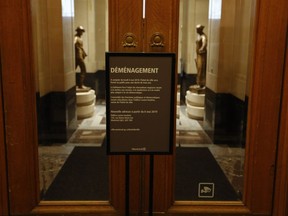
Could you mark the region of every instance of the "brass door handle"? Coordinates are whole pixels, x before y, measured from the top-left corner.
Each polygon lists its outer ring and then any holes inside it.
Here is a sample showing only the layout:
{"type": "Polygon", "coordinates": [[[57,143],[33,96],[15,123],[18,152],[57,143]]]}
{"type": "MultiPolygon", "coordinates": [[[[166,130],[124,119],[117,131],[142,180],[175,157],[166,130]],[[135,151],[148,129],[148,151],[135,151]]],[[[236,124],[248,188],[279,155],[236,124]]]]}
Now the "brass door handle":
{"type": "Polygon", "coordinates": [[[122,45],[124,47],[137,47],[136,37],[135,34],[128,32],[130,33],[126,33],[123,38],[122,45]]]}
{"type": "Polygon", "coordinates": [[[164,47],[164,38],[163,34],[162,34],[158,32],[154,33],[151,37],[150,42],[150,46],[153,47],[164,47]]]}

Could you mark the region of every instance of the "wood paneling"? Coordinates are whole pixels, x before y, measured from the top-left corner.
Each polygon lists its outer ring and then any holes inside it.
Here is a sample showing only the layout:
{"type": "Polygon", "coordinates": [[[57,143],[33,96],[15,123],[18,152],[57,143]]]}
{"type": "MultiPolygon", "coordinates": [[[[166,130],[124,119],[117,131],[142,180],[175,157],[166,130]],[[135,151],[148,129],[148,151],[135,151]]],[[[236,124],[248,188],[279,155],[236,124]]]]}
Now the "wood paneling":
{"type": "Polygon", "coordinates": [[[0,180],[0,215],[8,215],[8,189],[7,180],[6,157],[5,153],[6,151],[5,146],[5,142],[4,115],[2,96],[2,86],[3,88],[2,81],[2,72],[1,55],[0,57],[0,173],[1,171],[0,180]]]}
{"type": "MultiPolygon", "coordinates": [[[[34,78],[32,73],[32,65],[31,42],[32,38],[30,28],[31,23],[30,16],[29,0],[4,0],[0,2],[1,13],[0,17],[1,33],[0,37],[1,45],[2,78],[3,90],[3,101],[5,113],[5,131],[7,155],[7,163],[9,187],[10,214],[19,214],[31,211],[37,203],[38,196],[38,172],[36,128],[36,112],[34,78]]],[[[4,129],[1,126],[1,131],[4,129]]]]}
{"type": "Polygon", "coordinates": [[[254,60],[254,67],[252,75],[251,93],[249,102],[248,115],[247,138],[246,165],[245,175],[244,202],[252,212],[255,212],[269,215],[272,213],[273,195],[273,189],[275,175],[276,155],[278,138],[279,122],[279,118],[282,84],[286,38],[287,24],[287,0],[280,0],[278,1],[258,1],[257,14],[257,19],[255,25],[256,30],[254,60]]]}
{"type": "MultiPolygon", "coordinates": [[[[273,216],[284,216],[288,215],[288,157],[288,33],[287,31],[286,52],[286,61],[285,74],[283,78],[283,84],[284,84],[282,96],[281,120],[279,135],[279,142],[277,164],[276,168],[277,170],[275,191],[274,202],[274,207],[273,216]]],[[[286,12],[288,9],[288,7],[286,3],[286,12]]]]}
{"type": "MultiPolygon", "coordinates": [[[[109,175],[110,187],[110,191],[111,203],[114,208],[119,212],[123,213],[125,212],[126,198],[126,163],[125,156],[110,156],[109,159],[110,177],[109,175]]],[[[141,189],[140,184],[141,186],[143,180],[143,176],[141,170],[141,165],[142,161],[141,156],[129,156],[129,177],[130,175],[129,182],[130,182],[129,187],[129,208],[130,212],[137,212],[141,207],[141,200],[142,198],[141,193],[141,189]]]]}
{"type": "Polygon", "coordinates": [[[179,11],[179,0],[146,0],[146,11],[144,40],[144,51],[149,52],[173,52],[177,53],[178,41],[178,33],[179,11]],[[163,46],[153,46],[153,38],[155,34],[163,37],[163,46]]]}
{"type": "Polygon", "coordinates": [[[143,27],[142,18],[142,0],[109,0],[109,51],[126,52],[141,52],[143,43],[143,35],[142,31],[143,27]],[[125,42],[126,35],[131,39],[134,37],[135,46],[123,46],[123,42],[125,42]],[[132,33],[133,34],[132,38],[128,35],[132,33]]]}
{"type": "MultiPolygon", "coordinates": [[[[143,52],[168,52],[177,53],[178,49],[179,4],[179,0],[146,0],[146,12],[144,28],[144,39],[143,52]],[[153,45],[155,36],[159,36],[162,41],[158,41],[163,45],[153,45]]],[[[174,181],[175,159],[175,150],[173,154],[167,156],[163,155],[155,156],[154,161],[154,177],[153,186],[154,190],[153,197],[153,212],[166,212],[169,207],[173,204],[174,192],[174,181]]],[[[148,195],[149,189],[149,161],[147,156],[146,159],[145,171],[146,175],[144,191],[145,191],[145,209],[148,210],[149,193],[148,195]]]]}
{"type": "MultiPolygon", "coordinates": [[[[174,0],[146,1],[146,17],[144,21],[142,18],[142,0],[125,0],[111,1],[109,3],[109,45],[110,51],[125,52],[172,52],[177,53],[178,39],[178,22],[179,0],[174,0]],[[135,33],[137,41],[137,47],[123,47],[123,35],[130,32],[135,33]],[[151,47],[150,38],[155,33],[161,33],[164,38],[164,47],[151,47]]],[[[149,156],[130,156],[130,207],[130,212],[148,211],[149,193],[149,156]]],[[[173,202],[173,185],[174,163],[173,156],[156,156],[154,170],[154,211],[161,212],[165,212],[173,202]]],[[[111,202],[114,207],[122,213],[125,209],[125,156],[111,156],[110,159],[111,202]]]]}
{"type": "MultiPolygon", "coordinates": [[[[142,0],[109,0],[109,52],[142,52],[143,41],[142,0]],[[126,40],[129,36],[132,40],[130,44],[125,45],[126,40]]],[[[125,178],[126,178],[125,156],[109,156],[109,165],[110,197],[112,206],[120,212],[125,213],[126,198],[125,200],[126,186],[125,178]]],[[[141,158],[138,156],[132,156],[128,159],[131,161],[129,170],[130,174],[129,185],[130,195],[129,206],[131,212],[137,212],[140,207],[141,191],[139,188],[143,177],[142,176],[140,168],[141,164],[141,158]],[[135,179],[136,176],[139,179],[135,179]]]]}
{"type": "MultiPolygon", "coordinates": [[[[154,174],[153,189],[154,187],[153,196],[153,212],[166,212],[173,203],[174,193],[173,194],[174,188],[174,172],[175,168],[174,164],[175,160],[175,148],[173,155],[167,155],[169,156],[162,155],[154,156],[154,174]]],[[[145,170],[146,174],[145,185],[144,189],[145,193],[145,204],[146,211],[148,211],[149,193],[149,165],[150,161],[147,155],[146,160],[145,170]]]]}

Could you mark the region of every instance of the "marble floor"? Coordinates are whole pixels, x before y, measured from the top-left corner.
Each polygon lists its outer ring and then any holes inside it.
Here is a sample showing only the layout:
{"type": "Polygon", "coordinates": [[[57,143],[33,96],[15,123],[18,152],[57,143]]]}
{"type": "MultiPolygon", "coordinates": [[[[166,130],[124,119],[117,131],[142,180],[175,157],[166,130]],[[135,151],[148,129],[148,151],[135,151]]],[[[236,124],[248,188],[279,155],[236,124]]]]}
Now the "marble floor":
{"type": "MultiPolygon", "coordinates": [[[[47,146],[39,146],[39,168],[41,192],[44,194],[72,151],[75,146],[91,146],[100,147],[105,136],[106,122],[106,109],[105,102],[101,101],[96,103],[94,115],[90,118],[78,121],[78,129],[67,143],[57,143],[47,146]]],[[[197,147],[208,147],[237,193],[241,194],[243,190],[243,177],[244,167],[245,149],[240,147],[230,147],[226,145],[213,144],[207,135],[206,135],[201,126],[201,122],[188,118],[185,111],[186,107],[183,104],[180,108],[180,113],[176,121],[176,147],[186,148],[197,147]]]]}

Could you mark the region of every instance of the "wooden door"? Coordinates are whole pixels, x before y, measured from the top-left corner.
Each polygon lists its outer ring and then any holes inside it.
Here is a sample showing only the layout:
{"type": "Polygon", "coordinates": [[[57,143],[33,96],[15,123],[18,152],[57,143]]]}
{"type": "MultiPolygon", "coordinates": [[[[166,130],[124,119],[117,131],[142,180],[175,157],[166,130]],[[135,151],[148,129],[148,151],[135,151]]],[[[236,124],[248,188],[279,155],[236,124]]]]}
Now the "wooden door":
{"type": "MultiPolygon", "coordinates": [[[[178,16],[179,0],[174,0],[146,1],[144,13],[143,9],[144,5],[142,0],[132,1],[133,0],[117,1],[112,0],[108,3],[110,8],[109,15],[109,29],[110,34],[109,41],[109,50],[120,52],[172,52],[177,53],[178,30],[178,16]]],[[[149,156],[129,156],[130,166],[130,201],[129,201],[131,212],[135,213],[139,212],[143,213],[148,211],[149,195],[149,156]]],[[[173,201],[173,155],[171,156],[155,156],[155,162],[154,173],[157,173],[157,177],[154,180],[155,187],[154,194],[154,211],[162,212],[168,209],[173,201]]],[[[125,156],[110,156],[111,165],[110,170],[111,175],[112,199],[113,206],[123,212],[125,208],[125,191],[122,189],[125,188],[125,156]]]]}
{"type": "MultiPolygon", "coordinates": [[[[256,34],[255,43],[255,51],[253,61],[255,61],[251,87],[251,94],[249,100],[248,134],[247,143],[245,179],[245,191],[243,202],[239,202],[232,205],[219,204],[217,208],[220,213],[224,211],[245,213],[254,212],[259,212],[269,215],[272,209],[271,203],[273,191],[274,177],[274,171],[271,176],[271,170],[275,165],[277,141],[277,135],[279,119],[277,116],[280,110],[280,102],[273,95],[281,95],[281,89],[276,87],[281,85],[282,70],[284,57],[276,58],[274,63],[268,62],[264,59],[271,57],[269,53],[265,58],[264,50],[269,49],[270,43],[267,43],[268,38],[277,37],[272,30],[265,34],[256,34]],[[267,94],[263,95],[264,90],[263,86],[270,85],[271,78],[275,85],[268,95],[272,96],[267,98],[267,94]],[[268,68],[277,65],[276,74],[270,74],[268,68]],[[267,100],[271,99],[270,103],[272,107],[262,106],[267,100]],[[269,119],[259,116],[259,111],[263,114],[269,119]],[[265,162],[258,163],[262,158],[266,158],[265,162]],[[267,128],[266,121],[272,123],[267,128]],[[259,124],[262,125],[261,129],[255,126],[259,124]],[[266,168],[271,167],[267,170],[263,169],[263,163],[266,168]],[[266,180],[260,185],[259,183],[262,179],[266,180]],[[272,111],[276,115],[267,114],[272,111]],[[256,170],[259,175],[253,175],[256,170]],[[261,143],[261,147],[259,146],[259,140],[261,143]],[[260,189],[264,186],[265,190],[260,189]]],[[[171,2],[171,8],[164,8],[169,2],[155,1],[151,1],[147,0],[145,18],[142,22],[144,27],[143,34],[143,51],[150,52],[173,52],[178,48],[173,41],[177,38],[176,34],[178,27],[178,20],[175,19],[178,9],[178,5],[171,2]],[[168,25],[170,31],[165,31],[168,25]],[[177,7],[177,11],[173,10],[177,7]]],[[[213,207],[209,212],[206,205],[189,204],[181,202],[174,202],[173,188],[175,163],[175,158],[167,156],[156,156],[154,185],[157,185],[154,194],[154,212],[167,212],[174,214],[185,212],[189,212],[202,211],[207,213],[216,211],[213,207]]],[[[272,26],[277,28],[278,32],[282,31],[279,47],[279,53],[274,53],[277,56],[284,51],[285,22],[280,22],[272,15],[266,18],[267,10],[272,14],[281,12],[284,18],[285,14],[283,8],[284,4],[274,11],[270,11],[272,2],[257,2],[257,11],[256,28],[255,33],[263,32],[268,27],[267,21],[274,23],[272,26]]],[[[147,180],[149,163],[147,158],[145,158],[144,167],[146,167],[144,174],[144,200],[146,204],[144,208],[147,212],[147,191],[149,185],[147,180]]],[[[117,29],[110,25],[110,29],[111,34],[118,34],[117,29]]],[[[116,40],[111,39],[110,42],[110,47],[115,47],[116,40]]],[[[141,159],[138,158],[139,165],[137,170],[141,174],[141,159]]],[[[122,48],[115,51],[125,51],[122,48]]]]}
{"type": "MultiPolygon", "coordinates": [[[[204,215],[211,213],[220,215],[225,213],[231,215],[235,214],[250,215],[272,215],[274,185],[278,132],[281,131],[281,148],[279,148],[279,155],[287,142],[286,123],[282,122],[280,130],[279,125],[280,100],[285,96],[281,95],[282,90],[287,28],[287,0],[268,0],[257,2],[255,44],[253,77],[251,92],[251,102],[249,106],[248,134],[247,141],[249,145],[247,152],[247,158],[244,201],[236,203],[173,203],[174,158],[169,156],[160,156],[155,159],[155,172],[154,185],[161,185],[155,190],[154,201],[154,211],[164,212],[168,215],[179,215],[180,213],[204,215]]],[[[1,12],[0,19],[1,31],[0,38],[1,44],[2,82],[1,107],[5,106],[5,112],[0,108],[0,140],[1,156],[0,160],[1,176],[1,211],[12,215],[49,214],[74,215],[78,213],[90,215],[112,215],[117,213],[108,204],[72,202],[42,204],[39,199],[37,146],[36,131],[36,112],[34,79],[33,75],[32,42],[29,0],[2,0],[0,4],[1,12]],[[9,191],[9,205],[6,205],[8,194],[2,192],[3,187],[9,191]],[[4,161],[3,146],[6,146],[5,156],[7,165],[4,161]],[[6,185],[3,172],[8,173],[6,185]],[[7,166],[7,172],[2,170],[7,166]]],[[[135,197],[130,199],[131,210],[139,212],[146,208],[147,199],[145,193],[148,159],[140,156],[136,156],[131,159],[131,177],[135,183],[131,188],[131,193],[135,193],[135,197]],[[141,174],[141,182],[137,174],[141,174]]],[[[121,156],[109,158],[111,163],[111,204],[118,212],[124,209],[123,199],[124,195],[123,184],[125,161],[121,156]]],[[[111,36],[110,41],[111,51],[121,51],[116,47],[121,47],[116,41],[122,42],[123,36],[117,30],[116,21],[110,29],[111,36]]],[[[277,175],[277,185],[282,189],[286,189],[286,184],[279,180],[287,178],[287,172],[283,171],[282,167],[277,167],[279,171],[277,175]]],[[[277,209],[285,213],[285,204],[276,205],[277,199],[275,198],[274,212],[277,216],[277,209]]],[[[158,1],[169,5],[167,11],[171,10],[175,1],[158,1]]],[[[160,32],[157,28],[151,31],[145,30],[148,42],[151,33],[160,32]]],[[[113,7],[121,3],[112,0],[108,3],[113,7]]],[[[283,118],[287,115],[286,108],[283,102],[283,118]]],[[[174,36],[164,37],[164,46],[167,42],[166,38],[177,38],[174,36]]],[[[282,162],[287,166],[287,158],[283,157],[282,162]]],[[[146,43],[144,51],[152,49],[146,43]]],[[[156,44],[160,45],[157,49],[163,49],[157,38],[156,44]]],[[[166,51],[173,51],[170,44],[166,51]]],[[[128,45],[133,47],[128,36],[128,45]]],[[[287,189],[281,196],[287,196],[287,189]]],[[[178,28],[170,26],[169,30],[178,28]]],[[[147,27],[150,22],[147,17],[147,27]]],[[[115,17],[120,19],[122,15],[115,17]]],[[[168,44],[174,43],[169,40],[168,44]]]]}
{"type": "MultiPolygon", "coordinates": [[[[141,52],[143,43],[142,30],[143,27],[142,16],[143,5],[141,0],[131,1],[133,0],[115,1],[111,0],[109,3],[109,51],[114,52],[141,52]]],[[[125,183],[126,169],[125,156],[110,156],[109,160],[110,164],[109,168],[110,170],[110,174],[109,181],[110,179],[111,202],[113,206],[121,212],[125,211],[126,201],[125,197],[126,191],[125,192],[126,187],[125,183]]],[[[143,181],[143,176],[140,168],[142,163],[142,158],[135,156],[131,156],[130,171],[130,177],[129,182],[133,182],[133,184],[129,185],[130,194],[134,194],[129,201],[129,205],[132,211],[136,211],[141,208],[141,201],[142,197],[140,187],[143,181]]]]}
{"type": "MultiPolygon", "coordinates": [[[[220,215],[225,212],[231,215],[241,214],[246,215],[252,215],[256,214],[265,215],[283,215],[287,214],[287,170],[287,156],[283,156],[288,152],[285,143],[287,143],[287,110],[286,101],[283,96],[287,94],[286,84],[287,78],[282,71],[285,71],[285,51],[287,47],[287,11],[288,5],[287,1],[281,1],[274,3],[271,1],[257,1],[254,47],[253,60],[253,72],[251,78],[251,85],[249,102],[246,147],[247,145],[245,164],[245,176],[243,201],[229,205],[222,203],[215,203],[215,206],[207,208],[210,204],[184,203],[176,203],[167,211],[173,215],[182,212],[191,213],[196,211],[200,215],[212,215],[216,213],[220,215]],[[278,171],[278,175],[276,179],[277,187],[274,189],[276,165],[278,171]],[[278,133],[280,132],[281,142],[278,144],[278,133]],[[277,45],[271,41],[279,41],[277,45]],[[281,97],[283,101],[281,110],[281,97]],[[273,207],[273,198],[275,201],[273,207]],[[265,87],[269,86],[269,90],[265,87]],[[282,109],[282,115],[280,115],[282,109]]],[[[287,71],[287,61],[286,63],[286,73],[287,71]]]]}

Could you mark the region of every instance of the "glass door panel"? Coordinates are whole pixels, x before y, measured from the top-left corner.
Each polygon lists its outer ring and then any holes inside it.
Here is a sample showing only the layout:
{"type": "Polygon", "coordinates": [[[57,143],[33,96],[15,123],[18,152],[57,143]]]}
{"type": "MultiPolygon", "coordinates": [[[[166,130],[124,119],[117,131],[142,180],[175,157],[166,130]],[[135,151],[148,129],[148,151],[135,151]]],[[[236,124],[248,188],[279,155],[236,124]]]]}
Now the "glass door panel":
{"type": "Polygon", "coordinates": [[[244,176],[247,111],[249,96],[249,77],[251,73],[252,64],[251,55],[253,46],[254,20],[255,9],[253,0],[238,1],[222,0],[204,0],[198,1],[180,0],[179,25],[179,35],[178,70],[179,84],[178,88],[176,158],[175,201],[242,201],[244,176]]]}
{"type": "Polygon", "coordinates": [[[68,0],[46,1],[31,0],[33,39],[37,93],[37,104],[39,149],[39,168],[41,200],[46,201],[84,201],[109,200],[108,159],[105,146],[106,115],[105,98],[105,52],[108,48],[107,28],[108,4],[107,0],[68,0]]]}

